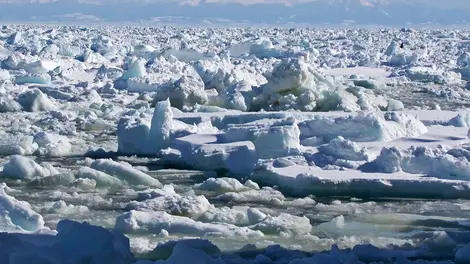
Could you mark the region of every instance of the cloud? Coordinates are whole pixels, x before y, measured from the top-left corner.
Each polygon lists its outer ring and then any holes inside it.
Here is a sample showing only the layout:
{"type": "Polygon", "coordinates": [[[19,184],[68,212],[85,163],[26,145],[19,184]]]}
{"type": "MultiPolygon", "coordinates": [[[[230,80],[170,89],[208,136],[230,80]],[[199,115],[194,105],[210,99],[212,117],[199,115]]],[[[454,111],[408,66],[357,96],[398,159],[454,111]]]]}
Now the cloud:
{"type": "Polygon", "coordinates": [[[179,3],[182,5],[196,6],[205,3],[238,3],[243,5],[264,4],[276,4],[293,5],[301,3],[320,1],[332,3],[346,4],[355,3],[369,6],[399,3],[401,4],[406,3],[422,4],[426,6],[455,7],[470,7],[470,1],[466,0],[448,0],[444,1],[440,0],[0,0],[0,4],[31,3],[48,3],[60,1],[61,2],[74,2],[76,3],[101,5],[110,4],[128,3],[145,4],[172,3],[179,3]]]}
{"type": "Polygon", "coordinates": [[[91,15],[89,15],[81,13],[69,13],[71,14],[58,15],[53,17],[64,19],[70,19],[82,21],[101,21],[101,19],[99,17],[91,15]]]}

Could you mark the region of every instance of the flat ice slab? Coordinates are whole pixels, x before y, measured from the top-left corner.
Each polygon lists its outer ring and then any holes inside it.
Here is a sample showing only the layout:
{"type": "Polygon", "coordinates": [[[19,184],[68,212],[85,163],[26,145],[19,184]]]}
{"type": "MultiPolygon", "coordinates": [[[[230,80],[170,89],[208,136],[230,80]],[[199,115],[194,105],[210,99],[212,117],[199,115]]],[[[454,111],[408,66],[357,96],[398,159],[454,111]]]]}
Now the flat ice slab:
{"type": "Polygon", "coordinates": [[[459,198],[470,199],[470,182],[457,180],[446,180],[429,177],[422,175],[410,174],[403,172],[398,172],[390,174],[382,173],[365,173],[355,170],[333,171],[323,170],[317,167],[308,167],[295,165],[283,168],[271,168],[267,171],[255,172],[251,178],[259,183],[271,185],[276,185],[285,192],[298,196],[304,196],[312,194],[319,196],[348,196],[361,198],[374,197],[397,197],[420,198],[435,198],[455,199],[459,198]]]}
{"type": "Polygon", "coordinates": [[[349,68],[338,68],[326,69],[323,71],[327,74],[338,76],[349,75],[360,75],[366,77],[385,78],[389,76],[390,72],[385,69],[381,68],[363,67],[351,67],[349,68]]]}

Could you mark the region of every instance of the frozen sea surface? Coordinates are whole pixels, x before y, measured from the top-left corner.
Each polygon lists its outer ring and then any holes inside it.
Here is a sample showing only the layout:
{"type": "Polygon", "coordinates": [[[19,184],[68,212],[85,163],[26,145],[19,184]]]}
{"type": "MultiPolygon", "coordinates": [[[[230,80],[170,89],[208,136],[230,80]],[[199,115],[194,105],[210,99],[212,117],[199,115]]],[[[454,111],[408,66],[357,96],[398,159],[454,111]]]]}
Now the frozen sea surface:
{"type": "Polygon", "coordinates": [[[313,263],[321,264],[394,263],[470,263],[470,110],[470,50],[468,30],[360,29],[299,29],[253,28],[223,29],[209,28],[89,27],[9,25],[0,29],[0,232],[0,263],[22,264],[31,263],[115,264],[186,263],[190,258],[196,263],[313,263]]]}

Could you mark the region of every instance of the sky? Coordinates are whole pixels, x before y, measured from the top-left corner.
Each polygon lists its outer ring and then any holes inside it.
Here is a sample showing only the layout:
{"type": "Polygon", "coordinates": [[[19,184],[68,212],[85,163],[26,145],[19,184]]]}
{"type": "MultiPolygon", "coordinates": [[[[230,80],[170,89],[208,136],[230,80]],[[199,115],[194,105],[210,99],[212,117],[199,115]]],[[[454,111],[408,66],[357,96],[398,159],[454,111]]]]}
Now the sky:
{"type": "Polygon", "coordinates": [[[164,21],[178,24],[182,22],[176,19],[168,19],[168,17],[182,17],[185,23],[218,23],[222,21],[244,21],[249,23],[286,24],[340,24],[346,21],[361,24],[388,25],[427,24],[458,24],[470,22],[470,0],[0,0],[0,21],[70,22],[71,21],[106,22],[140,21],[163,23],[161,17],[166,17],[164,21]]]}
{"type": "Polygon", "coordinates": [[[16,4],[20,3],[27,4],[59,2],[74,2],[86,4],[98,4],[102,5],[133,2],[132,3],[146,4],[153,3],[151,4],[166,3],[176,3],[182,5],[191,5],[196,6],[205,3],[235,3],[244,5],[265,4],[277,4],[294,5],[302,3],[315,2],[331,2],[347,4],[347,3],[356,2],[366,6],[371,6],[408,3],[419,3],[425,6],[433,6],[446,8],[447,7],[459,7],[461,6],[470,7],[470,0],[0,0],[0,4],[16,4]]]}

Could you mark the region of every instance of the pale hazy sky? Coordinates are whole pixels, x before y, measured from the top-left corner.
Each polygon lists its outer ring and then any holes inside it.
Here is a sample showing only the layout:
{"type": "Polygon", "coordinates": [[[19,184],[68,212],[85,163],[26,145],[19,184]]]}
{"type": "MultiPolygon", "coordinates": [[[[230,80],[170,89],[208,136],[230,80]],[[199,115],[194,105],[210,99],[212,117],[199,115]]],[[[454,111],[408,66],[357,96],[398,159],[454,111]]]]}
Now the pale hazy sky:
{"type": "Polygon", "coordinates": [[[343,21],[352,21],[365,24],[373,23],[387,25],[394,24],[422,24],[435,23],[439,24],[470,23],[470,0],[0,0],[0,21],[22,21],[32,19],[36,21],[40,19],[76,20],[105,21],[137,21],[170,16],[182,17],[198,20],[210,18],[237,21],[258,21],[269,23],[339,23],[343,21]],[[322,5],[313,5],[306,7],[295,4],[321,2],[322,5]],[[225,5],[215,6],[210,3],[237,3],[243,5],[225,5]],[[44,5],[50,2],[59,2],[54,5],[44,5]],[[154,4],[151,8],[142,4],[154,4]],[[157,5],[160,3],[170,3],[170,5],[157,5]],[[26,4],[26,6],[14,5],[19,3],[26,4]],[[253,4],[266,4],[266,6],[261,5],[249,6],[253,4]],[[282,5],[291,6],[288,10],[282,5]],[[324,5],[323,4],[335,3],[335,5],[324,5]],[[201,8],[193,8],[188,6],[197,6],[201,8]],[[92,6],[88,4],[95,4],[99,6],[92,6]],[[181,9],[176,5],[181,4],[181,9]],[[270,4],[283,4],[281,5],[269,5],[270,4]],[[372,11],[369,7],[375,7],[372,11]],[[42,3],[43,5],[32,5],[42,3]]]}
{"type": "Polygon", "coordinates": [[[195,5],[202,2],[211,3],[240,3],[244,4],[267,3],[278,3],[293,4],[297,3],[318,1],[339,2],[347,3],[348,2],[359,2],[365,5],[380,3],[384,4],[391,3],[401,3],[405,2],[414,3],[418,2],[422,3],[426,5],[451,5],[468,4],[470,0],[400,0],[0,0],[0,3],[43,3],[61,1],[70,1],[88,3],[102,3],[133,2],[149,3],[170,2],[179,2],[183,4],[191,4],[195,5]]]}

